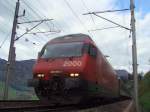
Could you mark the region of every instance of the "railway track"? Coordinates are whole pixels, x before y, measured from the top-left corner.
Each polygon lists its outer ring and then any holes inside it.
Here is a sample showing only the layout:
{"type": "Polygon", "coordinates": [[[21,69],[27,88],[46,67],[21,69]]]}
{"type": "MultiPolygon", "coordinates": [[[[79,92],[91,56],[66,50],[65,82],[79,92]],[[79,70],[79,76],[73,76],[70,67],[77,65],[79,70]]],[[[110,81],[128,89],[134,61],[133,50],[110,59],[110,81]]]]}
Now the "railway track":
{"type": "Polygon", "coordinates": [[[108,104],[103,103],[103,104],[97,101],[96,102],[92,102],[83,104],[75,105],[51,105],[46,102],[36,101],[1,101],[0,104],[0,112],[34,112],[32,111],[37,112],[92,112],[90,111],[95,112],[130,112],[129,109],[125,109],[130,107],[127,106],[131,103],[131,100],[128,99],[128,100],[121,101],[109,103],[110,104],[106,103],[108,104]],[[124,111],[125,110],[127,111],[124,111]]]}
{"type": "Polygon", "coordinates": [[[51,104],[51,105],[46,102],[36,101],[1,101],[0,104],[0,112],[33,112],[31,111],[38,112],[50,112],[48,111],[52,112],[56,111],[59,112],[57,111],[71,110],[75,110],[78,108],[74,105],[58,105],[54,104],[56,105],[52,104],[54,105],[51,104]]]}

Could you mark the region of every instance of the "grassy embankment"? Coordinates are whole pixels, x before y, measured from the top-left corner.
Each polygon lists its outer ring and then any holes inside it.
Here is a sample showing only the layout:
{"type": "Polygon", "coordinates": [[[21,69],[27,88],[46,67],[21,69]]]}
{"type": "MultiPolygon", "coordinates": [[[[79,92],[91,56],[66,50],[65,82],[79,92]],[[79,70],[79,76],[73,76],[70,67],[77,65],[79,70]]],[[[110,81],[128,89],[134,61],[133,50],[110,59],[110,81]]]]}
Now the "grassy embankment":
{"type": "MultiPolygon", "coordinates": [[[[13,88],[9,87],[9,95],[8,96],[9,100],[38,100],[38,99],[32,90],[30,93],[29,91],[20,91],[16,90],[13,88]]],[[[4,82],[1,82],[0,80],[0,100],[4,99],[3,98],[4,86],[4,82]]]]}
{"type": "Polygon", "coordinates": [[[149,72],[145,74],[144,79],[140,81],[139,92],[139,98],[140,96],[139,101],[142,108],[143,112],[150,112],[150,70],[149,72]]]}

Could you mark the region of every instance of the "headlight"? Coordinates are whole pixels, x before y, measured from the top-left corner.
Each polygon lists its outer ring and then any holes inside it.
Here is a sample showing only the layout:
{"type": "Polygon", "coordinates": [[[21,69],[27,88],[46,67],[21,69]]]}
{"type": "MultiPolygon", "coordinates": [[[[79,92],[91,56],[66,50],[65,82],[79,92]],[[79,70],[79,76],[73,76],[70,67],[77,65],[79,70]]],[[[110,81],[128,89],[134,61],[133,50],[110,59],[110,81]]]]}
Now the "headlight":
{"type": "Polygon", "coordinates": [[[37,77],[41,78],[44,77],[44,74],[37,74],[37,77]]]}
{"type": "Polygon", "coordinates": [[[74,77],[74,73],[71,73],[70,76],[73,77],[74,77]]]}
{"type": "Polygon", "coordinates": [[[80,75],[77,73],[74,74],[76,78],[77,77],[80,75]]]}
{"type": "Polygon", "coordinates": [[[70,73],[70,77],[78,77],[79,75],[79,73],[70,73]]]}

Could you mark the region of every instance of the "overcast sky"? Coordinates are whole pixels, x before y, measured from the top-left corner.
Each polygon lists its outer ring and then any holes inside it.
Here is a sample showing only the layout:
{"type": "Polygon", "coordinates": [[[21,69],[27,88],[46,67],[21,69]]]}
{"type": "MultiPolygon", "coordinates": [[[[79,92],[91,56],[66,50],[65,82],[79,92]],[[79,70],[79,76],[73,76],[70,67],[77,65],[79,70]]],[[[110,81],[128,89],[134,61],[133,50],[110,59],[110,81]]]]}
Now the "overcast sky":
{"type": "MultiPolygon", "coordinates": [[[[107,27],[111,27],[115,26],[115,25],[93,15],[92,16],[88,15],[81,15],[84,13],[96,11],[119,9],[129,8],[129,0],[20,0],[20,9],[19,14],[21,15],[24,9],[26,10],[25,16],[18,19],[20,22],[32,20],[36,20],[50,18],[55,19],[50,22],[46,22],[42,24],[32,31],[33,32],[46,31],[50,30],[55,31],[62,31],[59,33],[54,33],[54,32],[42,34],[38,34],[34,35],[28,34],[25,35],[15,43],[16,49],[16,60],[36,59],[38,51],[40,51],[43,45],[49,40],[55,37],[67,34],[78,33],[84,33],[90,35],[104,55],[109,55],[111,58],[107,58],[114,68],[123,69],[127,70],[132,71],[132,63],[131,52],[132,38],[129,38],[130,32],[122,28],[118,28],[96,31],[91,31],[91,30],[104,28],[107,27]]],[[[139,72],[146,71],[150,70],[150,26],[150,10],[149,6],[150,2],[149,0],[143,1],[145,0],[135,0],[136,4],[136,26],[137,42],[138,64],[139,72]]],[[[16,0],[0,0],[0,47],[1,45],[0,52],[0,58],[7,60],[10,41],[11,30],[12,26],[15,7],[16,0]]],[[[98,14],[102,16],[120,24],[126,27],[130,28],[130,11],[125,11],[123,12],[119,12],[100,14],[98,14]]],[[[32,28],[32,27],[37,24],[33,23],[29,24],[18,25],[17,36],[22,34],[28,29],[32,28]]]]}

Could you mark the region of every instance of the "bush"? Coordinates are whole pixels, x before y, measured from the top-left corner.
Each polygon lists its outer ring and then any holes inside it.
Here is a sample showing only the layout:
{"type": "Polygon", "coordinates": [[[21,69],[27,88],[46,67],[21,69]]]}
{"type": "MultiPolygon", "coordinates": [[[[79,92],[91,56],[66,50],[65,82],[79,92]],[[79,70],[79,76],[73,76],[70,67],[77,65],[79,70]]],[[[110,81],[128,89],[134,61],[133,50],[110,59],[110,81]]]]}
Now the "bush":
{"type": "Polygon", "coordinates": [[[145,112],[150,112],[150,70],[149,72],[145,74],[144,79],[140,81],[139,90],[139,102],[141,105],[144,111],[145,112]]]}

